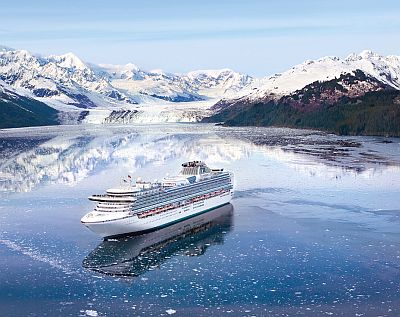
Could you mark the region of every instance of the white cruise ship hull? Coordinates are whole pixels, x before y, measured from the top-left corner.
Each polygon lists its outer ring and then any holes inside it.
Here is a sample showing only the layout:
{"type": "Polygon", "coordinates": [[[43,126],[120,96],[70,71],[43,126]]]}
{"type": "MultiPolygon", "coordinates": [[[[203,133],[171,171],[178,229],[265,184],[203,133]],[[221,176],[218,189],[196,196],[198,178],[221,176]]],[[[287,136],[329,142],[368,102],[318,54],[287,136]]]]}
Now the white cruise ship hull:
{"type": "Polygon", "coordinates": [[[135,234],[147,232],[162,228],[217,208],[229,203],[233,195],[233,191],[232,189],[210,198],[192,203],[184,206],[168,210],[164,212],[147,217],[140,218],[137,214],[127,214],[127,216],[117,219],[93,222],[83,222],[83,224],[91,230],[104,238],[108,238],[131,234],[135,234]]]}

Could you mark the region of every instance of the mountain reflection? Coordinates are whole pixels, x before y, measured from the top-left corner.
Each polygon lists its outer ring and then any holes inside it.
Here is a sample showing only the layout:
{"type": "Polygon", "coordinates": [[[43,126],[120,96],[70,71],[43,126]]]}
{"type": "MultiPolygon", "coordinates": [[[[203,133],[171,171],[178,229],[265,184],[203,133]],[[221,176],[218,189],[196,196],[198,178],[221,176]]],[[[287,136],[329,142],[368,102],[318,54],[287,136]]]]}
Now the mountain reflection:
{"type": "Polygon", "coordinates": [[[51,183],[74,184],[87,177],[95,167],[108,164],[115,149],[123,146],[137,138],[137,133],[132,133],[121,135],[105,134],[101,135],[87,134],[83,137],[77,133],[71,133],[66,135],[62,134],[49,139],[36,142],[31,141],[36,136],[0,139],[0,144],[2,155],[0,158],[0,191],[23,192],[27,192],[32,190],[39,185],[43,183],[51,183]]]}
{"type": "Polygon", "coordinates": [[[229,204],[214,210],[170,226],[150,233],[121,239],[105,240],[84,259],[82,264],[84,268],[104,274],[118,276],[139,276],[156,267],[158,267],[173,256],[181,255],[188,256],[200,256],[204,254],[210,246],[224,244],[224,235],[232,229],[233,225],[233,206],[229,204]]]}
{"type": "Polygon", "coordinates": [[[24,130],[8,131],[0,135],[0,192],[28,192],[43,184],[63,184],[74,185],[97,172],[118,165],[130,173],[149,164],[164,164],[169,161],[199,159],[211,164],[229,163],[245,159],[256,153],[313,175],[330,173],[333,178],[344,173],[363,174],[370,174],[376,171],[390,168],[399,171],[400,159],[396,143],[381,145],[383,141],[364,138],[347,138],[308,131],[272,128],[224,128],[205,125],[165,125],[152,127],[94,127],[88,126],[72,128],[55,127],[49,132],[24,130]]]}

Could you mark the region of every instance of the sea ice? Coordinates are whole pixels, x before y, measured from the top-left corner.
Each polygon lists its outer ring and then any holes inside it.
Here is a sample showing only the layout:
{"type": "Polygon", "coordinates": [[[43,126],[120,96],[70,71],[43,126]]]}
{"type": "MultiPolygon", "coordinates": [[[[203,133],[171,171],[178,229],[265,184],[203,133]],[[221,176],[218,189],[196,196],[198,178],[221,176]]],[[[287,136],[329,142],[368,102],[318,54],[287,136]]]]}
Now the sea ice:
{"type": "Polygon", "coordinates": [[[167,309],[169,310],[166,310],[166,313],[169,315],[175,314],[176,312],[176,310],[171,309],[167,309]]]}
{"type": "Polygon", "coordinates": [[[90,316],[94,317],[98,316],[98,312],[94,310],[85,310],[85,312],[86,316],[90,316]]]}

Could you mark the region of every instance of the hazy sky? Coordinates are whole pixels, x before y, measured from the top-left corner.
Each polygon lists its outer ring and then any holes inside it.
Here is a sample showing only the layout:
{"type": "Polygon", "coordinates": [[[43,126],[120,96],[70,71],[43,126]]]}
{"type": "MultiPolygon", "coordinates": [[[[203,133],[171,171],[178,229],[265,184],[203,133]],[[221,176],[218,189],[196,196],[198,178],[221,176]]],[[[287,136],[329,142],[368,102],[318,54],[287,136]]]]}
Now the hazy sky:
{"type": "Polygon", "coordinates": [[[0,44],[45,55],[73,52],[87,62],[123,64],[131,62],[144,69],[162,69],[172,72],[184,72],[195,69],[228,68],[258,76],[264,76],[283,71],[298,63],[328,55],[344,57],[350,53],[370,49],[384,55],[392,54],[400,55],[400,1],[354,0],[279,0],[270,1],[246,0],[197,0],[123,1],[113,0],[50,1],[34,0],[27,1],[11,0],[1,5],[0,34],[0,44]]]}

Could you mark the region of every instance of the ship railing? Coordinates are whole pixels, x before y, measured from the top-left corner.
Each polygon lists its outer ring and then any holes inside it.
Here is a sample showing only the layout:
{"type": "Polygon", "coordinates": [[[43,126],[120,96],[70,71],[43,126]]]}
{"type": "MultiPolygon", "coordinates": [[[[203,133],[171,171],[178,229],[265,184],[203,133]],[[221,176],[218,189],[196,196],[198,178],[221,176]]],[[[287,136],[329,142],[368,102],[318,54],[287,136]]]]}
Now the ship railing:
{"type": "Polygon", "coordinates": [[[100,202],[99,202],[96,207],[99,208],[110,209],[123,209],[130,208],[135,204],[104,204],[100,202]]]}
{"type": "MultiPolygon", "coordinates": [[[[177,202],[181,202],[183,198],[182,197],[177,197],[176,199],[164,201],[165,202],[159,202],[152,205],[148,205],[136,210],[135,210],[130,213],[134,214],[138,214],[138,213],[146,211],[146,210],[161,207],[165,205],[166,204],[173,204],[177,202]]],[[[183,199],[185,200],[190,200],[195,198],[196,197],[210,193],[216,192],[220,190],[221,191],[228,191],[232,189],[233,188],[230,184],[229,186],[225,186],[218,189],[213,189],[211,190],[198,192],[192,195],[188,195],[188,196],[183,199]]]]}
{"type": "MultiPolygon", "coordinates": [[[[203,179],[194,183],[186,185],[184,186],[188,189],[193,188],[197,188],[203,185],[203,186],[207,186],[213,184],[220,183],[224,181],[229,181],[229,176],[228,174],[224,174],[226,175],[215,177],[214,177],[203,179]]],[[[174,187],[167,190],[165,191],[169,193],[170,193],[174,191],[181,191],[181,188],[177,187],[174,187]]]]}
{"type": "Polygon", "coordinates": [[[178,191],[174,190],[175,191],[166,192],[160,196],[156,196],[148,198],[147,200],[137,201],[135,205],[138,210],[146,206],[148,206],[160,202],[167,201],[171,200],[175,198],[180,199],[187,196],[188,197],[197,195],[199,193],[204,193],[211,192],[230,185],[231,184],[224,184],[223,186],[219,185],[210,187],[209,185],[205,186],[199,186],[194,189],[192,188],[187,188],[183,190],[178,191]]]}
{"type": "Polygon", "coordinates": [[[101,207],[97,207],[93,209],[96,211],[101,212],[127,212],[131,210],[131,208],[117,209],[108,209],[101,207]]]}
{"type": "Polygon", "coordinates": [[[213,179],[204,181],[204,182],[201,181],[194,184],[188,185],[184,187],[186,188],[175,188],[165,191],[166,192],[164,193],[169,195],[177,192],[182,193],[182,191],[190,191],[192,190],[197,191],[200,189],[204,188],[208,189],[209,187],[216,186],[220,187],[229,184],[229,179],[227,178],[225,179],[220,180],[222,179],[215,180],[213,179]]]}
{"type": "Polygon", "coordinates": [[[139,197],[150,195],[164,190],[165,189],[161,186],[154,189],[154,188],[146,190],[142,190],[133,194],[132,196],[139,197]]]}
{"type": "Polygon", "coordinates": [[[101,195],[91,195],[88,199],[93,201],[104,202],[135,202],[137,199],[131,196],[119,196],[101,195]]]}
{"type": "Polygon", "coordinates": [[[156,215],[163,212],[176,208],[182,207],[189,204],[201,201],[201,202],[209,198],[218,196],[224,193],[229,192],[230,189],[220,189],[215,191],[207,193],[208,194],[199,195],[195,197],[190,199],[188,198],[183,201],[176,202],[170,201],[167,205],[163,205],[159,207],[149,207],[147,208],[143,211],[138,211],[133,214],[135,214],[141,219],[156,215]]]}

